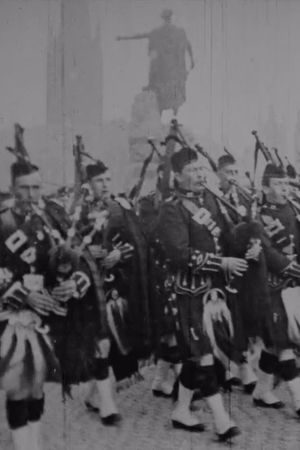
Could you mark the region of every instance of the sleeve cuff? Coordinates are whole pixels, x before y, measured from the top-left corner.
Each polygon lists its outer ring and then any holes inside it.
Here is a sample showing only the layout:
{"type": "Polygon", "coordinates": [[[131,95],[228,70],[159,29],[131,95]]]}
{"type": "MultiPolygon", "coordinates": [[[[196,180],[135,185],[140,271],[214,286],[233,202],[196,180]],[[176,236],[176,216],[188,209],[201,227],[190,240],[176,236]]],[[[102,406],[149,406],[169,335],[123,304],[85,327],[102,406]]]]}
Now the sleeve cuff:
{"type": "Polygon", "coordinates": [[[295,262],[292,262],[282,270],[282,274],[286,276],[289,276],[295,278],[300,278],[300,266],[299,264],[295,262]]]}
{"type": "Polygon", "coordinates": [[[196,250],[192,253],[191,257],[191,261],[190,266],[194,268],[195,272],[202,270],[202,271],[215,272],[219,272],[221,269],[222,258],[210,253],[203,253],[197,250],[196,250]]]}
{"type": "Polygon", "coordinates": [[[2,296],[2,300],[3,304],[11,306],[15,309],[19,309],[24,306],[25,303],[26,305],[26,300],[29,293],[29,290],[24,287],[20,281],[15,281],[9,288],[2,296]]]}

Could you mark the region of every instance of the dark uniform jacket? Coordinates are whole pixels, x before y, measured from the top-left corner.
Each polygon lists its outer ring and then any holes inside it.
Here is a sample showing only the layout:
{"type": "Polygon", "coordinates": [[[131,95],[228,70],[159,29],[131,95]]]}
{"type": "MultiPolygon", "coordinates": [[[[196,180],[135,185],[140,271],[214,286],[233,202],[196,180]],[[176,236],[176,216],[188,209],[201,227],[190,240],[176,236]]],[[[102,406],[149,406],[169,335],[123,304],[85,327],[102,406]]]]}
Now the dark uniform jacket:
{"type": "Polygon", "coordinates": [[[260,217],[265,230],[265,235],[263,240],[264,250],[268,272],[268,279],[270,298],[270,302],[267,317],[267,333],[265,337],[267,345],[274,345],[280,349],[291,346],[287,332],[288,325],[286,312],[282,301],[281,292],[285,287],[299,285],[299,276],[298,271],[292,270],[290,258],[294,255],[295,261],[299,263],[300,239],[300,230],[296,212],[293,206],[288,202],[284,204],[275,204],[266,202],[261,206],[260,217]]]}
{"type": "Polygon", "coordinates": [[[221,267],[222,258],[221,258],[223,242],[226,237],[223,232],[226,228],[225,220],[214,197],[206,190],[203,195],[197,197],[191,193],[184,193],[180,192],[162,205],[159,219],[158,236],[164,257],[168,267],[168,276],[166,282],[170,284],[170,292],[165,310],[166,313],[172,316],[180,347],[185,357],[197,357],[211,352],[211,343],[203,328],[203,296],[213,287],[223,289],[225,281],[221,267]]]}
{"type": "Polygon", "coordinates": [[[101,202],[91,201],[85,205],[82,215],[81,229],[84,234],[88,233],[93,224],[89,217],[92,212],[96,210],[100,211],[107,210],[108,214],[108,223],[104,230],[95,234],[93,238],[92,245],[100,245],[109,253],[118,242],[132,246],[132,253],[130,258],[121,261],[113,268],[108,270],[106,274],[107,280],[104,285],[104,289],[107,299],[110,300],[110,293],[115,289],[128,303],[128,331],[130,341],[136,355],[141,356],[145,355],[151,345],[151,335],[149,311],[147,270],[147,250],[146,241],[139,224],[138,219],[128,201],[123,197],[113,197],[105,202],[101,202]]]}

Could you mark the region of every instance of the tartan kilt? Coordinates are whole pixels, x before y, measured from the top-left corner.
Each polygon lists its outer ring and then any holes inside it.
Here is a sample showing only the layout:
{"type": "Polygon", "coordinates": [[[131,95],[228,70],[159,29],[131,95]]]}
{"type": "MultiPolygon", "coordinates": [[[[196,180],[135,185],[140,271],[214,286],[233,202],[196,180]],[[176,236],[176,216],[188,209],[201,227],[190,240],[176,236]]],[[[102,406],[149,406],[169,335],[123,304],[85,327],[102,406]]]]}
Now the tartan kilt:
{"type": "Polygon", "coordinates": [[[173,332],[175,333],[179,347],[181,359],[198,359],[205,355],[214,353],[212,347],[209,337],[205,331],[203,324],[203,295],[198,295],[178,294],[171,294],[173,297],[172,305],[169,306],[169,317],[171,317],[173,328],[173,332]]]}
{"type": "Polygon", "coordinates": [[[288,334],[288,319],[286,311],[283,302],[281,294],[281,290],[270,290],[270,301],[266,310],[265,314],[263,330],[262,336],[264,343],[267,347],[274,347],[278,351],[286,349],[296,347],[291,341],[288,334]]]}

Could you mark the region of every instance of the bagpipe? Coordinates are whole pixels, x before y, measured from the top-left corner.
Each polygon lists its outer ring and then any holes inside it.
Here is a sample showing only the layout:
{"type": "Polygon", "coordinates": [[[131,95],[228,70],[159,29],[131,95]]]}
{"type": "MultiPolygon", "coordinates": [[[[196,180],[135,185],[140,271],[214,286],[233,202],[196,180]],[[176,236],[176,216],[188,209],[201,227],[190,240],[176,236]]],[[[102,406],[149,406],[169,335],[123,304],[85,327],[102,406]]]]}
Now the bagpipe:
{"type": "Polygon", "coordinates": [[[158,149],[153,139],[149,137],[147,141],[151,148],[151,150],[149,154],[145,159],[142,165],[142,166],[138,180],[134,186],[132,188],[129,193],[128,197],[135,207],[136,207],[138,202],[145,179],[147,171],[148,168],[155,154],[158,156],[160,162],[164,159],[163,158],[158,149]]]}
{"type": "MultiPolygon", "coordinates": [[[[6,215],[7,228],[13,228],[12,234],[8,236],[5,242],[5,246],[10,253],[15,258],[19,259],[22,264],[26,264],[28,273],[23,276],[23,283],[18,281],[2,297],[4,302],[10,302],[10,306],[22,305],[22,300],[26,291],[35,290],[44,290],[44,275],[39,274],[40,269],[38,256],[42,256],[45,260],[48,268],[47,273],[47,280],[51,279],[50,284],[54,285],[61,282],[63,275],[64,280],[69,278],[75,281],[76,291],[74,289],[74,297],[82,297],[90,285],[88,277],[79,270],[79,256],[76,245],[69,240],[73,236],[71,230],[65,229],[62,223],[67,224],[65,217],[55,217],[57,225],[60,221],[62,226],[60,230],[55,225],[52,217],[52,207],[49,208],[48,202],[41,199],[38,204],[32,202],[27,205],[25,218],[23,222],[20,226],[14,227],[13,215],[8,211],[6,215]],[[62,265],[64,267],[62,275],[61,270],[62,265]],[[21,291],[25,289],[25,293],[21,291]]],[[[7,148],[16,158],[18,162],[29,167],[34,167],[31,162],[28,153],[24,144],[24,130],[19,124],[15,124],[15,148],[7,148]]]]}
{"type": "Polygon", "coordinates": [[[160,189],[163,200],[169,197],[171,193],[170,183],[172,170],[171,169],[171,157],[175,150],[175,141],[174,141],[177,137],[177,131],[178,125],[176,119],[173,119],[170,126],[169,133],[165,140],[159,143],[161,147],[165,147],[164,154],[159,150],[153,138],[149,137],[147,141],[151,148],[149,155],[145,159],[142,166],[138,180],[131,190],[130,189],[129,198],[136,208],[137,205],[149,165],[153,159],[154,155],[156,154],[158,158],[159,164],[161,164],[163,168],[163,174],[162,179],[160,183],[160,189]]]}

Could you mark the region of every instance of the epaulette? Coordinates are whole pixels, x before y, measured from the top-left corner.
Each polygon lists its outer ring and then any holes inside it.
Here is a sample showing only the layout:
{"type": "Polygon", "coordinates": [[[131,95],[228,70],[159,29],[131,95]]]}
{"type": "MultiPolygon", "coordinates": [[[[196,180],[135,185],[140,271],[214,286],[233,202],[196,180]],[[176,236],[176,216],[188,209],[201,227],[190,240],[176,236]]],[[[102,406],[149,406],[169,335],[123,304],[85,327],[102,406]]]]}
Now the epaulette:
{"type": "Polygon", "coordinates": [[[132,208],[132,207],[128,200],[124,197],[120,196],[117,196],[113,199],[117,202],[118,202],[121,207],[127,210],[131,210],[132,208]]]}

